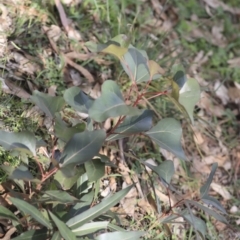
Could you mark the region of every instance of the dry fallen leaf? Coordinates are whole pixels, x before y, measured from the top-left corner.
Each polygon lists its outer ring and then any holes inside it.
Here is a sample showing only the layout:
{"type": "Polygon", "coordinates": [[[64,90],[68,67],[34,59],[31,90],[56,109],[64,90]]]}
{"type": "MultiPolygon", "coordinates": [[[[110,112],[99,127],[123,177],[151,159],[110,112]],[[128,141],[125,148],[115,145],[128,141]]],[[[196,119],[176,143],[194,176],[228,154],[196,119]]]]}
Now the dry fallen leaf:
{"type": "Polygon", "coordinates": [[[225,199],[223,200],[230,200],[232,197],[228,190],[225,188],[227,187],[225,187],[213,182],[211,185],[212,189],[219,194],[225,199]]]}

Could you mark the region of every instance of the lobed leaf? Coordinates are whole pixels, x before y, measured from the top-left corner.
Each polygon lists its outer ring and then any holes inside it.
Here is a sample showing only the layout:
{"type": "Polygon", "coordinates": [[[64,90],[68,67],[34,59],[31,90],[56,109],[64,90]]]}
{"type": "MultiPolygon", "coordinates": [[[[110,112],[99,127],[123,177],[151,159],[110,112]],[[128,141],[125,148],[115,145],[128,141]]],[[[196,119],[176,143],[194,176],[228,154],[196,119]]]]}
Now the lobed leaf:
{"type": "Polygon", "coordinates": [[[106,137],[106,134],[104,130],[97,130],[93,131],[83,131],[85,132],[75,134],[68,142],[65,147],[60,160],[60,163],[62,163],[62,167],[64,167],[70,164],[81,164],[87,161],[92,159],[95,155],[97,155],[106,137]]]}
{"type": "Polygon", "coordinates": [[[35,90],[30,98],[30,100],[34,103],[49,117],[54,118],[55,113],[60,111],[64,104],[64,100],[62,97],[58,96],[51,96],[47,94],[39,92],[40,91],[35,90]]]}
{"type": "Polygon", "coordinates": [[[172,118],[165,118],[158,122],[157,125],[152,128],[152,129],[145,133],[148,136],[154,141],[161,147],[171,152],[177,156],[179,158],[185,160],[186,158],[183,150],[181,144],[182,129],[180,123],[176,120],[172,118]]]}

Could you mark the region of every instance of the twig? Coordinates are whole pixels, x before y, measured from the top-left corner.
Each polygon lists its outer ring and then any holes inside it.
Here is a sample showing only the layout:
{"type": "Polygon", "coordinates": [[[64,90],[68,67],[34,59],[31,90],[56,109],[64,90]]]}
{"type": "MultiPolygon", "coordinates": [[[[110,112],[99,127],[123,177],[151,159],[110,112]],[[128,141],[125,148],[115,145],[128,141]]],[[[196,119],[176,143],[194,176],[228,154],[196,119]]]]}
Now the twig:
{"type": "Polygon", "coordinates": [[[10,228],[3,238],[0,238],[2,240],[10,240],[11,239],[11,235],[17,230],[15,227],[11,227],[13,228],[10,228]]]}
{"type": "Polygon", "coordinates": [[[61,0],[55,0],[55,4],[59,13],[61,21],[61,22],[63,26],[67,33],[68,31],[69,33],[70,28],[69,25],[68,20],[63,7],[60,1],[61,0]]]}

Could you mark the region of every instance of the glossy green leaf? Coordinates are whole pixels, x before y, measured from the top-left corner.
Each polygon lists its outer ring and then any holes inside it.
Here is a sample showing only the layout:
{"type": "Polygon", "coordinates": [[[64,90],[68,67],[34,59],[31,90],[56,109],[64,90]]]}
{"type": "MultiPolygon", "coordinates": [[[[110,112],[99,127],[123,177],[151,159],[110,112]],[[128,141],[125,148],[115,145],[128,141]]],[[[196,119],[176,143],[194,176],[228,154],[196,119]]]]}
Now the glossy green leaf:
{"type": "Polygon", "coordinates": [[[176,120],[172,118],[165,118],[158,122],[157,125],[152,128],[152,129],[145,133],[147,135],[156,143],[162,148],[166,149],[174,154],[179,158],[183,160],[187,159],[186,158],[183,150],[181,144],[182,129],[180,123],[176,120]]]}
{"type": "Polygon", "coordinates": [[[118,192],[112,196],[104,200],[100,203],[82,213],[72,218],[66,223],[71,229],[75,229],[92,220],[99,216],[103,213],[110,209],[110,208],[114,206],[129,192],[132,187],[133,186],[130,186],[118,192]]]}
{"type": "Polygon", "coordinates": [[[194,205],[194,206],[199,208],[203,210],[206,214],[208,214],[213,217],[217,220],[222,222],[226,224],[228,224],[228,222],[226,218],[215,211],[211,209],[206,207],[195,201],[191,200],[185,200],[185,202],[188,202],[190,204],[194,205]]]}
{"type": "Polygon", "coordinates": [[[7,219],[9,219],[13,221],[19,221],[17,217],[8,209],[1,205],[0,206],[0,218],[7,219]]]}
{"type": "Polygon", "coordinates": [[[55,190],[47,190],[49,191],[45,191],[44,196],[43,194],[42,198],[45,198],[47,202],[47,199],[49,199],[53,201],[58,201],[58,202],[67,204],[68,203],[73,203],[78,202],[78,199],[75,198],[65,191],[55,190]]]}
{"type": "Polygon", "coordinates": [[[52,240],[62,240],[62,237],[59,231],[56,231],[53,235],[51,239],[52,240]]]}
{"type": "Polygon", "coordinates": [[[35,136],[31,133],[27,131],[20,132],[16,133],[13,133],[5,131],[0,130],[0,145],[6,150],[17,150],[22,151],[33,154],[35,156],[36,154],[36,150],[35,152],[36,146],[36,140],[35,136]]]}
{"type": "Polygon", "coordinates": [[[80,227],[73,230],[72,231],[76,236],[80,236],[87,235],[93,233],[94,233],[100,230],[105,229],[108,227],[109,222],[107,221],[98,221],[100,222],[95,222],[87,223],[80,227]]]}
{"type": "Polygon", "coordinates": [[[95,155],[97,155],[106,137],[106,134],[104,130],[97,130],[93,131],[83,131],[85,132],[75,134],[68,142],[65,147],[61,157],[60,162],[62,163],[62,167],[66,166],[70,164],[81,164],[87,161],[92,159],[95,155]]]}
{"type": "Polygon", "coordinates": [[[38,222],[44,226],[48,228],[52,229],[52,225],[51,224],[46,218],[44,218],[42,214],[38,209],[27,202],[16,198],[10,198],[10,200],[18,209],[26,214],[28,214],[38,222]]]}
{"type": "Polygon", "coordinates": [[[138,240],[142,239],[141,237],[146,233],[142,231],[129,231],[127,232],[118,232],[104,233],[100,235],[95,239],[97,240],[138,240]]]}
{"type": "Polygon", "coordinates": [[[151,80],[151,74],[148,65],[148,58],[146,52],[137,49],[132,46],[131,45],[128,49],[128,50],[124,55],[122,61],[121,59],[121,63],[122,65],[124,70],[132,81],[139,83],[144,82],[151,80]]]}
{"type": "Polygon", "coordinates": [[[83,171],[79,171],[75,169],[73,176],[67,177],[62,171],[62,169],[59,169],[55,175],[54,173],[54,180],[57,181],[58,185],[59,183],[60,185],[63,190],[67,190],[71,189],[74,184],[76,183],[77,179],[81,176],[82,172],[83,171]]]}
{"type": "Polygon", "coordinates": [[[185,220],[186,220],[192,225],[194,229],[202,235],[202,237],[205,237],[207,230],[206,225],[204,221],[202,219],[198,218],[192,214],[184,214],[186,215],[182,215],[185,220]]]}
{"type": "Polygon", "coordinates": [[[202,186],[200,190],[201,198],[203,198],[208,195],[209,189],[213,179],[213,177],[217,169],[218,165],[217,163],[213,163],[211,172],[205,184],[202,186]]]}
{"type": "Polygon", "coordinates": [[[20,179],[26,181],[30,181],[34,179],[33,175],[31,173],[26,166],[22,165],[21,165],[16,168],[12,166],[2,165],[1,164],[1,169],[3,169],[9,176],[9,178],[14,179],[20,179]]]}
{"type": "Polygon", "coordinates": [[[226,210],[225,210],[220,202],[215,198],[205,194],[201,199],[203,202],[209,205],[211,205],[222,212],[222,213],[227,214],[226,210]]]}
{"type": "Polygon", "coordinates": [[[68,228],[66,224],[59,219],[50,211],[49,212],[49,213],[52,219],[56,225],[60,233],[65,240],[75,240],[76,238],[75,234],[68,228]]]}
{"type": "Polygon", "coordinates": [[[39,240],[48,239],[48,231],[45,227],[44,229],[36,230],[30,230],[25,232],[18,236],[14,238],[11,238],[11,240],[39,240]]]}
{"type": "Polygon", "coordinates": [[[169,160],[164,161],[164,162],[157,166],[155,166],[143,161],[142,162],[156,173],[157,173],[160,178],[161,178],[169,184],[175,171],[173,161],[169,160]]]}
{"type": "Polygon", "coordinates": [[[89,110],[89,116],[93,119],[98,122],[102,122],[111,117],[118,117],[118,116],[130,114],[132,112],[136,111],[136,109],[125,104],[122,94],[119,87],[115,82],[111,80],[108,80],[103,83],[102,88],[102,94],[99,98],[95,100],[93,104],[89,110]]]}
{"type": "Polygon", "coordinates": [[[77,111],[81,112],[82,113],[88,113],[88,109],[89,109],[93,102],[93,99],[82,91],[80,88],[76,87],[71,87],[64,92],[64,98],[67,103],[77,111]]]}
{"type": "Polygon", "coordinates": [[[111,141],[123,138],[129,135],[144,132],[149,130],[152,126],[153,111],[149,110],[144,110],[140,115],[134,116],[127,116],[121,124],[115,129],[114,133],[117,133],[111,135],[105,140],[110,141],[111,141]]]}
{"type": "Polygon", "coordinates": [[[64,100],[62,97],[58,96],[51,96],[47,94],[39,92],[40,91],[35,90],[30,98],[30,100],[34,103],[49,117],[54,118],[55,113],[60,111],[64,104],[64,100]]]}
{"type": "Polygon", "coordinates": [[[65,142],[69,141],[72,136],[77,133],[82,132],[84,131],[86,127],[85,123],[81,123],[76,126],[72,127],[70,127],[61,119],[60,114],[56,114],[54,129],[55,135],[60,139],[65,142]]]}
{"type": "Polygon", "coordinates": [[[100,160],[102,159],[97,158],[96,159],[90,160],[86,162],[85,161],[85,166],[88,177],[88,179],[90,182],[94,182],[98,180],[104,176],[105,172],[105,164],[100,160]]]}

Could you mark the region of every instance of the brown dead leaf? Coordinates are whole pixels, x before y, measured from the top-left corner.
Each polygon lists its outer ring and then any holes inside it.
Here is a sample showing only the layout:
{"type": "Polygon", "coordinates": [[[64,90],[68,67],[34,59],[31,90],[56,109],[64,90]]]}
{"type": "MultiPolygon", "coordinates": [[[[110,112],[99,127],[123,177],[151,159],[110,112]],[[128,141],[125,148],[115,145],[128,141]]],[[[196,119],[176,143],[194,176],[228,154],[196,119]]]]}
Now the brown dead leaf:
{"type": "Polygon", "coordinates": [[[227,61],[229,65],[230,68],[238,68],[240,65],[240,57],[236,57],[238,58],[234,58],[227,61]]]}
{"type": "MultiPolygon", "coordinates": [[[[139,199],[137,203],[137,204],[143,211],[143,213],[152,214],[153,214],[154,210],[156,213],[157,211],[156,207],[154,207],[150,204],[149,203],[149,202],[143,199],[139,199]]],[[[153,200],[155,204],[156,206],[155,200],[153,200]]]]}
{"type": "Polygon", "coordinates": [[[200,102],[199,100],[198,106],[203,109],[206,110],[206,113],[211,115],[214,116],[219,117],[223,116],[224,112],[224,110],[222,106],[218,105],[214,105],[211,99],[210,95],[205,92],[202,92],[201,95],[200,102]]]}
{"type": "Polygon", "coordinates": [[[49,38],[53,40],[55,42],[57,42],[59,39],[62,33],[62,32],[59,26],[53,25],[49,26],[51,27],[43,26],[44,33],[45,32],[46,32],[48,37],[49,38]]]}
{"type": "Polygon", "coordinates": [[[232,199],[232,197],[228,190],[227,191],[226,187],[222,186],[221,185],[214,182],[211,184],[212,189],[223,197],[224,200],[228,200],[232,199]]]}
{"type": "Polygon", "coordinates": [[[126,214],[132,217],[134,216],[135,209],[137,200],[135,199],[137,198],[125,198],[120,201],[120,202],[126,214]]]}
{"type": "Polygon", "coordinates": [[[234,103],[239,104],[240,102],[240,89],[237,87],[229,87],[228,92],[228,94],[232,102],[236,102],[234,103]]]}
{"type": "Polygon", "coordinates": [[[221,8],[225,11],[227,11],[233,14],[240,15],[240,8],[234,7],[232,7],[223,2],[219,0],[204,0],[205,3],[211,7],[215,9],[220,8],[221,8]]]}
{"type": "Polygon", "coordinates": [[[228,89],[225,87],[223,83],[222,83],[218,80],[217,80],[214,85],[214,89],[217,96],[218,97],[219,97],[224,105],[226,105],[229,101],[228,89]]]}

